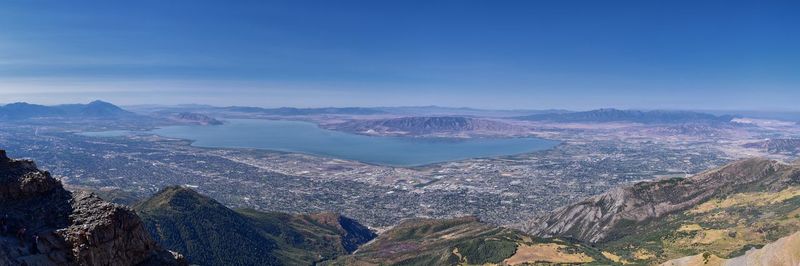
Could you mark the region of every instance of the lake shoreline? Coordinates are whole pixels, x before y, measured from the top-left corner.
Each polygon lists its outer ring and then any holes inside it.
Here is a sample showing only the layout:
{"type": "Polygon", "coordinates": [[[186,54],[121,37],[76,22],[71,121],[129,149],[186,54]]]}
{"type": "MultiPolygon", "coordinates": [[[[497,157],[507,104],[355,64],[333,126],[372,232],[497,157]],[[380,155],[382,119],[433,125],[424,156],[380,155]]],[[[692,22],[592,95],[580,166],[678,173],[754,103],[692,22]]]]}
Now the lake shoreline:
{"type": "Polygon", "coordinates": [[[394,167],[416,167],[433,164],[477,158],[487,158],[509,156],[551,149],[562,142],[532,137],[526,138],[433,138],[366,136],[321,128],[317,124],[305,121],[248,119],[230,119],[225,124],[212,126],[188,125],[169,126],[147,131],[122,131],[85,132],[79,134],[92,137],[110,137],[130,135],[151,134],[172,138],[191,140],[192,146],[208,148],[236,148],[257,149],[293,153],[299,153],[394,167]]]}

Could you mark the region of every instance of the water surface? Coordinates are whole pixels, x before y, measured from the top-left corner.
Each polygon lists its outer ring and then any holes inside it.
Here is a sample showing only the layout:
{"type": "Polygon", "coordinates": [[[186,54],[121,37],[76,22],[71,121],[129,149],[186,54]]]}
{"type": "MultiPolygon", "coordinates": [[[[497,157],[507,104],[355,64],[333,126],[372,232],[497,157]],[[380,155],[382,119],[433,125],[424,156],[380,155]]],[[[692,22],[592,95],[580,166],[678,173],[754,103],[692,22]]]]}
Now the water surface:
{"type": "MultiPolygon", "coordinates": [[[[404,166],[416,166],[434,163],[480,157],[491,157],[517,154],[549,149],[555,146],[559,142],[535,138],[480,138],[472,139],[385,137],[365,136],[322,129],[313,123],[296,121],[261,120],[255,119],[230,119],[224,125],[210,126],[170,126],[153,130],[148,132],[162,136],[194,140],[193,145],[201,147],[230,148],[251,148],[304,153],[385,165],[404,166]]],[[[105,137],[131,134],[139,134],[143,132],[107,131],[105,132],[88,132],[83,135],[105,137]]]]}

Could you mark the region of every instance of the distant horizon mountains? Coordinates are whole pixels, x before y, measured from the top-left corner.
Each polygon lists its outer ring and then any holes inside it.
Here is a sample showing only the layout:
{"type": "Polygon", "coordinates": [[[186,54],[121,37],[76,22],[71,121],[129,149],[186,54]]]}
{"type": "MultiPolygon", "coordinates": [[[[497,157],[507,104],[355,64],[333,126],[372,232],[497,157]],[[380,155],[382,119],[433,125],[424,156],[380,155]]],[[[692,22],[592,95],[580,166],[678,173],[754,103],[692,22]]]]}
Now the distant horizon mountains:
{"type": "Polygon", "coordinates": [[[134,113],[123,109],[111,103],[98,100],[85,104],[65,104],[48,106],[21,102],[12,103],[0,106],[0,119],[6,119],[11,120],[35,118],[62,117],[89,118],[108,118],[131,117],[138,116],[134,113]]]}
{"type": "MultiPolygon", "coordinates": [[[[657,110],[653,111],[631,110],[624,110],[612,108],[605,108],[587,111],[573,111],[561,109],[531,110],[491,110],[462,107],[457,108],[436,106],[402,107],[342,107],[300,108],[290,107],[270,108],[237,106],[219,107],[205,105],[182,105],[163,108],[190,111],[218,111],[268,115],[291,116],[314,115],[387,115],[436,118],[441,117],[485,117],[537,121],[560,122],[630,122],[651,124],[652,123],[687,123],[730,122],[736,115],[716,115],[707,113],[683,110],[657,110]]],[[[148,109],[158,108],[151,105],[148,109]]]]}
{"type": "Polygon", "coordinates": [[[422,106],[380,107],[331,107],[309,108],[287,107],[270,108],[243,106],[219,106],[192,104],[176,105],[133,105],[123,108],[103,100],[96,100],[86,104],[73,104],[43,105],[19,102],[0,105],[0,119],[8,120],[45,117],[73,117],[96,118],[133,117],[140,113],[151,113],[167,111],[180,112],[200,112],[204,113],[223,112],[277,116],[340,115],[389,115],[412,116],[445,116],[490,117],[534,121],[540,121],[564,123],[577,122],[629,122],[650,124],[655,123],[708,123],[729,122],[735,118],[744,116],[758,118],[800,121],[800,113],[785,112],[747,111],[738,112],[677,110],[648,110],[605,108],[586,111],[574,111],[562,109],[524,110],[497,110],[460,107],[422,106]]]}
{"type": "MultiPolygon", "coordinates": [[[[466,111],[480,111],[521,112],[554,113],[564,113],[587,112],[601,110],[642,111],[646,112],[653,111],[673,112],[682,111],[713,114],[718,115],[751,114],[755,115],[759,114],[764,115],[771,114],[800,115],[800,110],[790,110],[778,109],[770,110],[748,109],[713,109],[691,108],[643,108],[611,107],[602,107],[585,109],[547,108],[538,109],[532,108],[486,108],[462,106],[417,105],[377,106],[338,106],[304,107],[282,106],[276,107],[258,106],[236,105],[218,105],[193,103],[181,104],[114,104],[110,101],[99,99],[95,99],[86,104],[95,102],[111,104],[124,109],[143,110],[166,108],[200,109],[217,108],[252,108],[268,110],[290,109],[307,110],[361,109],[370,110],[388,110],[388,112],[395,113],[402,111],[409,113],[420,112],[427,112],[432,110],[449,111],[457,110],[466,111]]],[[[7,105],[20,104],[26,104],[52,107],[57,106],[82,105],[80,103],[37,104],[25,101],[13,101],[9,102],[0,102],[0,107],[7,105]]]]}
{"type": "Polygon", "coordinates": [[[659,110],[651,111],[627,110],[622,110],[610,108],[606,108],[589,111],[549,114],[540,114],[518,117],[516,119],[536,121],[542,121],[568,123],[577,122],[631,122],[647,124],[672,123],[728,123],[737,116],[733,115],[716,115],[705,113],[690,111],[663,111],[659,110]]]}

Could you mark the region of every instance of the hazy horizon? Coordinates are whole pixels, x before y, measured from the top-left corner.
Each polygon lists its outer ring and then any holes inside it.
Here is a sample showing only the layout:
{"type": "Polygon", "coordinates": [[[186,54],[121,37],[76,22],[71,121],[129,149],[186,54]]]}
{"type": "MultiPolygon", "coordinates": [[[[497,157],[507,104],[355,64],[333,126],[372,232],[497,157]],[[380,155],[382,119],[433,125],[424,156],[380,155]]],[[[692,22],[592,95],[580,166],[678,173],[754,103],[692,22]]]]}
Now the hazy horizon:
{"type": "Polygon", "coordinates": [[[317,108],[433,108],[456,109],[466,109],[490,111],[559,111],[578,112],[605,109],[630,110],[641,111],[682,111],[705,112],[719,115],[723,112],[731,112],[723,114],[737,114],[732,112],[750,113],[778,114],[783,113],[795,115],[800,114],[800,110],[782,109],[765,109],[761,110],[749,109],[703,109],[691,108],[687,109],[677,108],[626,108],[610,106],[586,109],[552,108],[485,108],[466,106],[419,105],[415,105],[359,106],[288,106],[284,105],[280,106],[239,105],[219,105],[200,103],[155,104],[118,104],[114,102],[102,99],[92,99],[87,101],[77,102],[62,102],[44,103],[25,101],[0,102],[0,106],[16,103],[24,103],[49,106],[76,104],[87,104],[94,101],[100,101],[113,104],[123,108],[168,107],[195,106],[221,107],[256,107],[269,109],[272,108],[308,108],[312,109],[317,108]]]}

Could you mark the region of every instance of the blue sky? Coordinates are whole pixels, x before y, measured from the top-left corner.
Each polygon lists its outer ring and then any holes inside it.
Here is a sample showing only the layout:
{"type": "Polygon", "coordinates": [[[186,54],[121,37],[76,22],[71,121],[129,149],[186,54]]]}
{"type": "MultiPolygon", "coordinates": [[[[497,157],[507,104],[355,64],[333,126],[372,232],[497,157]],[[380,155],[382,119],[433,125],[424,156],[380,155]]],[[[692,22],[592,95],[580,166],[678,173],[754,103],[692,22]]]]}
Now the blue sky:
{"type": "Polygon", "coordinates": [[[681,109],[731,109],[800,110],[800,1],[395,1],[0,1],[0,102],[26,101],[42,103],[81,102],[99,98],[121,104],[151,104],[200,103],[220,105],[287,106],[374,106],[429,105],[535,109],[548,108],[589,109],[599,107],[681,109]]]}

